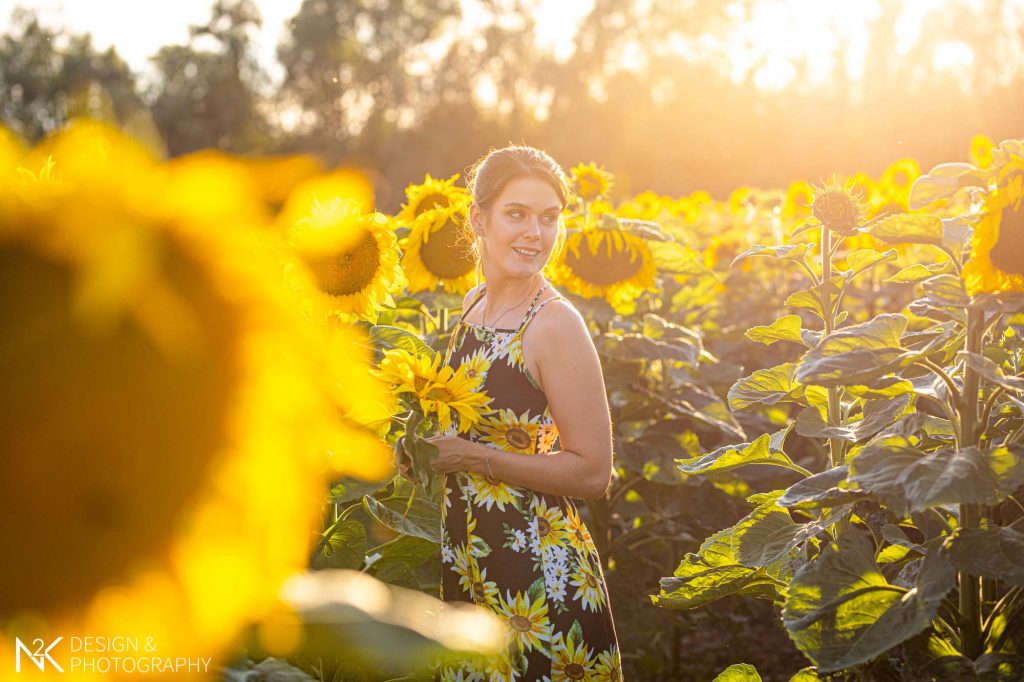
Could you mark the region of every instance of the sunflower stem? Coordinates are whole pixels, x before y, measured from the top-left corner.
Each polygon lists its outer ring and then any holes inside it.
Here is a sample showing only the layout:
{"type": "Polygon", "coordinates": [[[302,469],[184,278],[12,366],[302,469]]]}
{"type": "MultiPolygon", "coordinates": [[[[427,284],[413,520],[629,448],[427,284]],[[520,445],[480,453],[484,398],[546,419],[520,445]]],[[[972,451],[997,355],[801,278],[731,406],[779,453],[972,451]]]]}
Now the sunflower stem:
{"type": "MultiPolygon", "coordinates": [[[[983,654],[981,599],[979,578],[961,570],[959,574],[959,610],[963,620],[962,634],[963,654],[972,660],[983,654]]],[[[975,447],[979,445],[978,402],[980,376],[971,363],[965,363],[963,390],[960,397],[960,415],[962,439],[961,447],[975,447]]],[[[967,313],[967,327],[966,350],[970,353],[980,353],[984,328],[983,311],[969,306],[967,313]]],[[[967,529],[981,527],[981,510],[977,504],[960,504],[960,526],[967,529]]]]}
{"type": "MultiPolygon", "coordinates": [[[[822,278],[820,290],[821,307],[824,313],[823,321],[824,325],[824,336],[827,337],[835,329],[835,319],[837,310],[833,307],[830,294],[830,284],[832,273],[832,260],[834,253],[832,246],[832,232],[824,222],[821,228],[821,242],[820,247],[822,278]]],[[[835,386],[827,389],[828,400],[827,409],[827,422],[829,426],[841,426],[843,421],[840,397],[840,388],[835,386]]],[[[829,438],[830,467],[834,468],[842,464],[844,457],[844,443],[840,438],[829,438]]]]}

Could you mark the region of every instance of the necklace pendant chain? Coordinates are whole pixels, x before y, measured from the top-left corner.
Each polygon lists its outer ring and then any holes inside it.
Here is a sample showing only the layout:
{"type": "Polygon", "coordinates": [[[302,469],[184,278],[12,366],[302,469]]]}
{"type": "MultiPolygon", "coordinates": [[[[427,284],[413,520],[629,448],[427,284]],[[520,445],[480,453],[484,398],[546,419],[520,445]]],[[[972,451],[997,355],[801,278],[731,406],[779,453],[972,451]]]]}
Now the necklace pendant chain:
{"type": "Polygon", "coordinates": [[[490,326],[486,324],[486,305],[481,311],[481,320],[484,327],[492,330],[492,331],[496,329],[497,322],[508,313],[521,305],[529,298],[535,288],[535,283],[532,283],[525,296],[517,302],[503,311],[493,319],[490,326]]]}

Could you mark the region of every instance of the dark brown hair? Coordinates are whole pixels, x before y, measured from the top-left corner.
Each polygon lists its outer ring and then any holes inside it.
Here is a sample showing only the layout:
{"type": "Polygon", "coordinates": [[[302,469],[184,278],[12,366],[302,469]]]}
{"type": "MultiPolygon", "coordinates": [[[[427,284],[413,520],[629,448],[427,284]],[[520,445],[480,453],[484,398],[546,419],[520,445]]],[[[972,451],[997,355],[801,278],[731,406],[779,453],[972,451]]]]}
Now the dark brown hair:
{"type": "Polygon", "coordinates": [[[546,152],[532,147],[514,145],[499,149],[493,149],[470,168],[467,175],[467,186],[473,197],[474,202],[486,211],[494,200],[502,191],[510,180],[521,177],[535,177],[548,183],[556,191],[563,208],[568,201],[569,191],[566,176],[559,164],[546,152]]]}

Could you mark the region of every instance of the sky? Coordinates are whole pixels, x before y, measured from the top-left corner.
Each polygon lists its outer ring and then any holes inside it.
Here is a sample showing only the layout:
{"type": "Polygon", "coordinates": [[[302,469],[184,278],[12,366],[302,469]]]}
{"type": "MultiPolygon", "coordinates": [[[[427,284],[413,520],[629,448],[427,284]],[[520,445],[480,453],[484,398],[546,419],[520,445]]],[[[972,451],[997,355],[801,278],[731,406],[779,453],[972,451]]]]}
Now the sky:
{"type": "MultiPolygon", "coordinates": [[[[738,83],[750,76],[757,86],[771,90],[785,89],[796,76],[795,62],[802,59],[819,67],[821,74],[810,74],[813,79],[827,78],[831,67],[828,59],[840,35],[850,48],[849,76],[856,81],[862,76],[863,52],[866,48],[867,26],[880,12],[879,0],[766,0],[756,3],[751,14],[742,18],[735,30],[714,45],[691,43],[679,46],[680,53],[714,52],[728,55],[732,76],[738,83]]],[[[206,23],[214,0],[0,0],[0,33],[8,26],[15,5],[34,9],[45,26],[92,34],[94,45],[101,50],[113,45],[119,54],[144,81],[154,73],[148,60],[162,45],[187,43],[189,25],[206,23]]],[[[570,55],[578,21],[592,9],[594,0],[535,0],[539,46],[565,59],[570,55]]],[[[255,0],[264,22],[255,44],[258,58],[273,82],[279,82],[284,73],[276,61],[276,48],[284,35],[284,22],[296,14],[303,0],[255,0]]],[[[949,0],[901,0],[902,11],[896,27],[897,52],[907,51],[917,40],[925,14],[940,8],[949,0]]],[[[962,44],[941,44],[933,58],[934,68],[953,69],[969,67],[974,55],[962,44]]],[[[486,21],[474,0],[461,0],[464,16],[458,32],[470,34],[486,21]]],[[[629,49],[621,57],[624,68],[643,69],[643,63],[631,64],[629,49]]],[[[1008,0],[1008,5],[1020,12],[1024,0],[1008,0]]]]}
{"type": "MultiPolygon", "coordinates": [[[[187,43],[188,27],[194,24],[204,24],[209,18],[213,0],[158,0],[154,1],[120,0],[0,0],[0,31],[8,26],[12,12],[16,6],[35,10],[44,26],[63,27],[75,33],[91,33],[94,46],[102,50],[112,45],[133,70],[142,73],[150,68],[148,60],[163,45],[187,43]]],[[[264,22],[257,40],[260,61],[273,72],[276,47],[284,29],[284,22],[298,11],[302,0],[256,0],[264,22]]]]}
{"type": "MultiPolygon", "coordinates": [[[[69,29],[73,33],[90,33],[97,48],[103,50],[112,45],[134,71],[144,74],[151,68],[148,60],[161,46],[187,43],[189,25],[202,24],[208,20],[213,0],[0,0],[0,33],[9,26],[12,12],[16,6],[35,10],[44,26],[69,29]]],[[[565,50],[575,32],[566,30],[566,26],[573,26],[593,7],[593,0],[537,0],[538,43],[556,51],[565,50]]],[[[297,13],[303,0],[255,0],[263,20],[261,31],[255,40],[259,60],[274,81],[283,76],[276,62],[276,48],[284,34],[284,23],[297,13]]],[[[480,12],[474,12],[474,0],[462,0],[465,17],[461,31],[472,31],[481,21],[480,12]]]]}

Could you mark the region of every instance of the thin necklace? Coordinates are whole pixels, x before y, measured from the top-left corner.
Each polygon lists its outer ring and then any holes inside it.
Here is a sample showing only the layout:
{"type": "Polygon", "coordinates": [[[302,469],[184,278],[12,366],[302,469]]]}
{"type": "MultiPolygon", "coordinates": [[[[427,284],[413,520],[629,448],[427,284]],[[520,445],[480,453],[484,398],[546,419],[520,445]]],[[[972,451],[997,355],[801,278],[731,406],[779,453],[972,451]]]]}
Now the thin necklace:
{"type": "MultiPolygon", "coordinates": [[[[515,304],[507,308],[493,320],[489,328],[494,329],[498,321],[506,314],[524,303],[533,292],[535,285],[532,283],[525,296],[515,304]]],[[[484,327],[488,327],[486,320],[486,304],[481,312],[481,319],[484,327]]]]}

